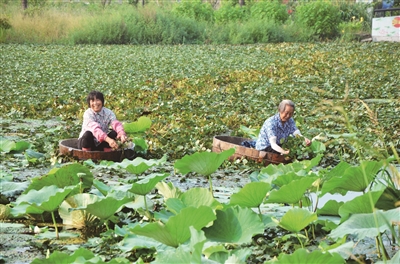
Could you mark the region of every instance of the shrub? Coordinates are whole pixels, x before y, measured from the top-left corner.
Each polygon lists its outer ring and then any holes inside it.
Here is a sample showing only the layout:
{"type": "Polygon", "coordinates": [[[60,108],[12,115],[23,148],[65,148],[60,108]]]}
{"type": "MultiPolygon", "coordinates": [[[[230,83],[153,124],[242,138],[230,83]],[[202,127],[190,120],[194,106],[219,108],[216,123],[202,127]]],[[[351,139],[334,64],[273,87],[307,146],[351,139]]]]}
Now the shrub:
{"type": "Polygon", "coordinates": [[[94,17],[89,21],[78,31],[74,32],[71,36],[73,43],[78,44],[178,44],[199,43],[205,40],[205,32],[203,24],[186,17],[175,17],[153,9],[131,9],[101,16],[94,17]]]}
{"type": "Polygon", "coordinates": [[[214,22],[214,14],[213,9],[210,3],[206,2],[203,3],[201,0],[194,1],[188,0],[183,0],[180,2],[176,3],[172,10],[173,14],[174,14],[181,17],[185,17],[193,19],[197,21],[203,21],[210,22],[210,23],[214,22]]]}
{"type": "Polygon", "coordinates": [[[258,2],[252,5],[251,8],[251,18],[253,19],[266,20],[270,20],[283,23],[284,22],[288,19],[288,13],[286,9],[286,5],[281,4],[279,0],[274,0],[272,1],[266,1],[258,2]]]}
{"type": "MultiPolygon", "coordinates": [[[[342,23],[345,22],[352,24],[352,22],[353,24],[355,19],[359,21],[362,20],[361,28],[360,31],[369,32],[371,31],[372,21],[372,12],[368,9],[370,9],[370,5],[369,4],[359,3],[354,4],[354,3],[341,2],[339,5],[340,15],[342,23]]],[[[341,33],[343,28],[339,28],[341,33]]]]}
{"type": "Polygon", "coordinates": [[[0,29],[2,30],[6,30],[11,28],[11,25],[9,19],[5,17],[0,17],[0,29]]]}
{"type": "Polygon", "coordinates": [[[295,15],[295,20],[296,22],[309,28],[318,36],[321,38],[333,38],[337,36],[338,32],[338,25],[340,22],[340,17],[339,8],[335,6],[330,2],[321,0],[309,2],[299,4],[296,8],[295,15]]]}
{"type": "Polygon", "coordinates": [[[230,4],[225,4],[217,10],[214,11],[214,15],[216,23],[227,23],[231,21],[232,21],[240,22],[247,21],[250,15],[250,9],[245,6],[241,7],[237,5],[234,6],[230,4]]]}

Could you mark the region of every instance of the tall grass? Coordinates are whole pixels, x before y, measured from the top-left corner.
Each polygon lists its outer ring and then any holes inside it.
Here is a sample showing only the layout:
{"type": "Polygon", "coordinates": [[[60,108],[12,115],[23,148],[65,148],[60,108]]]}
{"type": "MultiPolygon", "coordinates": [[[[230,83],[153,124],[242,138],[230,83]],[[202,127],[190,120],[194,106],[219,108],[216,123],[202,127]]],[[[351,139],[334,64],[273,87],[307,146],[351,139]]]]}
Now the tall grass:
{"type": "MultiPolygon", "coordinates": [[[[250,7],[223,7],[219,10],[214,10],[206,4],[196,3],[188,1],[184,2],[188,7],[189,12],[177,8],[178,3],[165,6],[149,3],[144,6],[135,6],[124,3],[102,6],[99,2],[94,3],[58,2],[54,4],[31,6],[26,10],[21,10],[20,1],[14,1],[1,4],[0,17],[8,20],[12,27],[8,29],[1,29],[0,43],[79,44],[186,44],[217,43],[240,44],[313,41],[322,36],[326,37],[327,28],[334,32],[336,23],[326,22],[326,17],[334,16],[328,12],[323,18],[312,16],[313,21],[309,27],[304,27],[304,23],[299,23],[295,15],[289,16],[285,12],[286,7],[276,2],[255,4],[250,7]],[[281,19],[272,20],[271,15],[278,6],[281,19]],[[317,29],[313,28],[316,24],[321,26],[317,29]]],[[[345,13],[341,15],[343,19],[356,12],[347,5],[341,4],[345,13]]],[[[297,10],[309,10],[306,6],[298,5],[297,10]]]]}

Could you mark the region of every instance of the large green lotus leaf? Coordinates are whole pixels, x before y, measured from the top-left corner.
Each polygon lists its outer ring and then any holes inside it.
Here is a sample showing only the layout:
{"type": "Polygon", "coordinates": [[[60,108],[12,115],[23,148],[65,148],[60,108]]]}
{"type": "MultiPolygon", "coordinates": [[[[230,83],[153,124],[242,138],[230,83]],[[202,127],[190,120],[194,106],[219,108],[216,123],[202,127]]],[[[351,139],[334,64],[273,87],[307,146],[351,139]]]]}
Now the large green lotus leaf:
{"type": "Polygon", "coordinates": [[[266,203],[286,203],[293,204],[297,203],[301,200],[304,195],[305,191],[310,188],[312,184],[318,177],[304,177],[300,179],[293,181],[288,184],[281,187],[280,189],[271,191],[269,196],[266,201],[266,203]]]}
{"type": "Polygon", "coordinates": [[[41,214],[45,211],[33,206],[27,202],[21,202],[17,204],[14,207],[10,208],[10,214],[15,218],[19,218],[28,214],[33,214],[33,215],[37,214],[41,214]]]}
{"type": "Polygon", "coordinates": [[[366,213],[372,213],[375,207],[374,205],[382,194],[384,190],[380,190],[382,191],[370,192],[366,193],[360,196],[355,197],[355,198],[350,201],[345,202],[339,209],[339,214],[341,217],[341,222],[343,222],[348,219],[349,216],[353,214],[366,213]],[[371,204],[372,201],[372,206],[371,204]]]}
{"type": "Polygon", "coordinates": [[[320,215],[325,215],[338,216],[339,214],[339,208],[345,203],[343,202],[339,202],[335,200],[329,200],[322,208],[318,209],[317,210],[317,214],[320,215]]]}
{"type": "Polygon", "coordinates": [[[124,236],[123,240],[119,243],[118,244],[118,248],[123,252],[128,252],[134,250],[145,248],[150,249],[156,249],[160,244],[159,242],[153,239],[146,237],[142,236],[138,236],[135,234],[129,234],[129,233],[124,236]]]}
{"type": "Polygon", "coordinates": [[[252,250],[249,248],[243,248],[241,249],[230,250],[220,251],[214,251],[208,258],[217,262],[218,263],[234,264],[235,263],[239,264],[246,263],[247,258],[252,254],[252,250]]]}
{"type": "Polygon", "coordinates": [[[204,206],[200,206],[199,208],[189,207],[182,209],[179,214],[176,215],[169,218],[167,223],[165,224],[159,222],[147,224],[142,227],[138,225],[131,229],[132,232],[139,235],[150,237],[168,246],[177,247],[181,244],[186,242],[190,237],[190,231],[189,227],[192,226],[197,230],[199,230],[217,218],[214,213],[210,207],[204,206]]]}
{"type": "Polygon", "coordinates": [[[316,250],[309,253],[306,249],[301,248],[296,250],[295,252],[289,255],[287,254],[280,254],[277,260],[271,260],[264,263],[276,263],[280,264],[295,263],[301,263],[324,264],[332,264],[347,263],[338,253],[334,253],[324,252],[316,250]]]}
{"type": "Polygon", "coordinates": [[[20,141],[16,142],[14,150],[18,152],[26,150],[30,148],[31,146],[32,145],[28,142],[24,141],[20,141]]]}
{"type": "MultiPolygon", "coordinates": [[[[88,168],[78,163],[72,163],[74,164],[69,164],[62,167],[53,169],[46,175],[38,177],[33,178],[31,183],[25,191],[24,194],[32,190],[39,190],[46,186],[54,185],[60,188],[63,188],[67,186],[74,186],[80,183],[81,178],[77,175],[84,175],[82,178],[82,188],[86,189],[91,187],[93,182],[93,175],[88,168]]],[[[76,191],[79,192],[79,189],[76,191]]]]}
{"type": "Polygon", "coordinates": [[[149,193],[156,185],[156,184],[170,175],[168,173],[162,174],[160,174],[154,173],[154,174],[147,175],[146,177],[132,184],[132,186],[129,190],[130,192],[141,195],[145,195],[149,193]]]}
{"type": "Polygon", "coordinates": [[[234,243],[238,244],[250,242],[253,236],[264,232],[264,226],[259,217],[256,213],[249,208],[244,208],[237,206],[232,207],[228,207],[223,210],[217,210],[217,218],[214,222],[212,226],[203,229],[207,238],[213,241],[227,243],[234,243]]]}
{"type": "Polygon", "coordinates": [[[131,161],[132,160],[125,159],[120,163],[115,163],[115,166],[124,168],[129,172],[137,175],[141,174],[151,167],[160,165],[166,162],[166,156],[164,156],[160,159],[158,160],[152,159],[148,160],[141,158],[143,157],[138,157],[131,161]]]}
{"type": "Polygon", "coordinates": [[[106,196],[107,194],[111,189],[111,187],[96,179],[94,179],[93,182],[93,186],[97,189],[99,190],[102,195],[106,196]]]}
{"type": "Polygon", "coordinates": [[[260,128],[257,129],[253,128],[249,128],[243,125],[240,125],[239,130],[243,132],[246,135],[255,140],[256,139],[257,139],[260,129],[260,128]]]}
{"type": "Polygon", "coordinates": [[[26,202],[39,209],[48,212],[52,212],[56,210],[67,196],[75,189],[78,187],[76,186],[70,186],[63,188],[59,188],[54,185],[46,186],[39,190],[32,190],[25,194],[23,194],[17,198],[16,203],[22,203],[26,202]]]}
{"type": "Polygon", "coordinates": [[[145,139],[143,138],[136,137],[132,140],[135,145],[134,149],[135,149],[136,152],[141,153],[146,153],[148,146],[145,139]]]}
{"type": "Polygon", "coordinates": [[[322,195],[328,192],[333,193],[341,193],[349,191],[353,191],[360,192],[364,191],[375,177],[380,169],[381,170],[383,165],[383,161],[378,162],[374,161],[362,161],[359,166],[347,167],[343,162],[340,168],[342,170],[335,170],[336,176],[330,176],[331,178],[323,184],[321,191],[321,195],[322,195]]]}
{"type": "Polygon", "coordinates": [[[132,201],[132,197],[129,195],[125,195],[122,199],[118,199],[114,197],[110,196],[108,196],[105,198],[96,201],[96,202],[89,204],[85,207],[77,207],[77,209],[82,210],[82,209],[87,211],[87,213],[94,215],[103,220],[107,220],[120,210],[123,205],[131,201],[132,201]]]}
{"type": "Polygon", "coordinates": [[[20,152],[28,149],[32,146],[31,145],[29,142],[23,141],[18,141],[16,142],[2,138],[0,140],[0,152],[4,152],[8,153],[12,151],[20,152]]]}
{"type": "Polygon", "coordinates": [[[97,202],[100,198],[96,195],[85,193],[77,194],[69,197],[62,202],[60,206],[58,211],[60,216],[63,221],[64,226],[70,226],[76,228],[82,228],[86,226],[86,223],[90,222],[96,218],[84,210],[70,210],[71,208],[86,207],[90,204],[97,202]]]}
{"type": "Polygon", "coordinates": [[[273,184],[280,187],[288,184],[292,182],[297,180],[305,178],[303,177],[305,176],[300,176],[298,175],[294,172],[289,172],[287,173],[279,176],[274,180],[272,181],[272,185],[273,184]]]}
{"type": "Polygon", "coordinates": [[[398,204],[400,204],[400,190],[395,189],[392,187],[386,187],[383,193],[377,202],[376,201],[375,207],[379,209],[386,210],[394,209],[394,208],[398,207],[398,204]],[[397,207],[396,205],[397,203],[397,207]]]}
{"type": "Polygon", "coordinates": [[[322,142],[313,140],[310,146],[310,147],[314,153],[322,153],[326,151],[326,147],[325,146],[322,142]]]}
{"type": "Polygon", "coordinates": [[[311,212],[306,209],[300,208],[293,208],[286,212],[278,223],[279,226],[289,231],[297,233],[298,232],[303,229],[307,226],[314,221],[316,221],[318,218],[316,214],[311,212]]]}
{"type": "Polygon", "coordinates": [[[164,196],[164,200],[166,201],[167,200],[170,198],[179,198],[182,194],[183,193],[180,189],[175,187],[172,182],[169,182],[167,183],[163,181],[162,181],[158,183],[157,183],[155,187],[157,188],[158,192],[164,196]]]}
{"type": "Polygon", "coordinates": [[[204,188],[192,188],[182,194],[180,198],[168,199],[166,202],[166,206],[169,210],[174,212],[175,214],[179,213],[181,209],[188,207],[193,207],[197,208],[201,206],[207,206],[214,210],[222,208],[221,203],[217,201],[209,191],[208,189],[204,188]]]}
{"type": "Polygon", "coordinates": [[[230,202],[231,205],[238,205],[244,207],[257,207],[262,204],[262,203],[266,196],[267,192],[271,189],[271,185],[265,182],[252,182],[247,184],[242,188],[241,188],[239,192],[231,195],[230,202]]]}
{"type": "Polygon", "coordinates": [[[169,249],[159,252],[158,253],[154,262],[155,263],[216,263],[211,261],[204,258],[202,260],[202,251],[206,238],[202,230],[197,230],[190,225],[190,241],[189,245],[181,245],[175,249],[169,249]]]}
{"type": "Polygon", "coordinates": [[[19,182],[7,181],[0,178],[0,194],[4,195],[6,197],[16,196],[15,195],[17,192],[18,194],[25,190],[28,186],[29,182],[27,181],[23,182],[19,182]]]}
{"type": "Polygon", "coordinates": [[[180,159],[175,162],[174,166],[180,173],[185,174],[191,172],[195,172],[202,175],[206,176],[210,175],[217,170],[222,163],[228,158],[235,153],[235,149],[231,148],[220,153],[210,152],[197,152],[192,155],[187,155],[180,159]]]}
{"type": "Polygon", "coordinates": [[[299,176],[304,175],[306,174],[303,163],[299,162],[293,162],[295,163],[287,164],[279,164],[277,165],[271,164],[261,170],[258,176],[259,181],[263,181],[269,183],[270,183],[280,176],[283,175],[290,173],[294,173],[299,176]]]}
{"type": "Polygon", "coordinates": [[[124,207],[129,208],[136,210],[140,208],[141,208],[145,209],[147,204],[147,208],[149,209],[153,208],[154,203],[153,200],[152,200],[146,196],[136,195],[134,198],[134,200],[124,204],[124,207]],[[146,203],[145,201],[146,198],[146,203]]]}
{"type": "Polygon", "coordinates": [[[13,150],[15,149],[16,143],[13,141],[2,138],[0,140],[0,152],[4,152],[8,153],[13,150]]]}
{"type": "Polygon", "coordinates": [[[143,116],[141,116],[136,122],[126,123],[123,124],[124,129],[126,133],[131,134],[142,132],[144,132],[150,128],[152,123],[151,119],[147,117],[143,116]]]}
{"type": "Polygon", "coordinates": [[[72,255],[69,255],[65,253],[57,251],[55,251],[47,258],[34,259],[31,263],[32,264],[44,264],[65,263],[86,263],[85,261],[81,262],[77,262],[78,257],[79,259],[83,258],[85,260],[89,260],[95,257],[94,253],[87,249],[82,247],[81,247],[75,251],[72,255]]]}
{"type": "Polygon", "coordinates": [[[374,213],[364,214],[357,214],[351,215],[349,219],[341,224],[336,229],[331,232],[330,236],[335,239],[351,234],[356,236],[358,240],[367,237],[375,237],[384,231],[391,230],[391,223],[400,221],[400,208],[396,208],[388,211],[375,211],[374,213]]]}

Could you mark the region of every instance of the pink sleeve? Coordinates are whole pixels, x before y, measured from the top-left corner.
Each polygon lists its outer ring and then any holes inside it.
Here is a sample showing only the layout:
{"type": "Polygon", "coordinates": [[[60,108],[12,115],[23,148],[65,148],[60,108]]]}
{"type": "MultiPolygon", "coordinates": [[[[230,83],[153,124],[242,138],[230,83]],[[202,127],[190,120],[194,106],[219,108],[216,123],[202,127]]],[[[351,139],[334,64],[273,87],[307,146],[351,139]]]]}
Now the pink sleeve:
{"type": "Polygon", "coordinates": [[[87,125],[88,130],[92,132],[94,137],[100,142],[102,142],[106,139],[107,135],[104,131],[103,131],[98,123],[94,121],[90,121],[87,125]]]}
{"type": "Polygon", "coordinates": [[[122,135],[126,136],[126,134],[123,127],[122,123],[117,120],[113,120],[115,121],[112,121],[111,125],[113,130],[117,132],[117,136],[118,138],[122,135]]]}

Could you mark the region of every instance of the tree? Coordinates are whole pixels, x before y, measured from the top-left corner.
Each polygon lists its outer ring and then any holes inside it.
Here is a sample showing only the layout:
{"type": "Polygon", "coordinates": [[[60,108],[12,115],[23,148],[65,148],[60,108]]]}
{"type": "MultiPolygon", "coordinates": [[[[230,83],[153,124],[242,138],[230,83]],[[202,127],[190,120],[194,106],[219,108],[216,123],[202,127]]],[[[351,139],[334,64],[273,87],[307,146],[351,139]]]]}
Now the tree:
{"type": "Polygon", "coordinates": [[[28,0],[21,0],[23,10],[27,9],[28,5],[28,0]]]}

